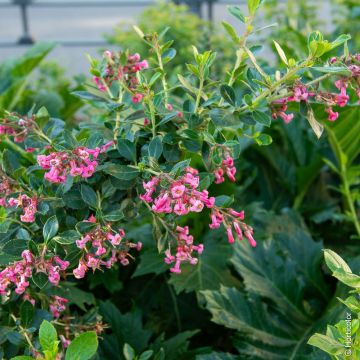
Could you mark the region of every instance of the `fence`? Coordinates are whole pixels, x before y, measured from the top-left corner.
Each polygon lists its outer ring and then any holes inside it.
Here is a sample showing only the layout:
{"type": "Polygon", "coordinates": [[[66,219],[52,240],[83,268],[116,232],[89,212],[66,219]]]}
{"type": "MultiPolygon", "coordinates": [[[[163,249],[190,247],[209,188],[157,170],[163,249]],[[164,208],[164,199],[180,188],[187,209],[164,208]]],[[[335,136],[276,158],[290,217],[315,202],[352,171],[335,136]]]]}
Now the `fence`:
{"type": "MultiPolygon", "coordinates": [[[[0,2],[0,8],[11,7],[18,7],[21,24],[22,32],[16,43],[8,43],[0,42],[0,46],[29,45],[35,42],[35,38],[31,35],[29,9],[30,7],[37,8],[61,8],[98,7],[142,7],[151,5],[155,3],[155,1],[138,0],[123,1],[125,0],[116,0],[108,1],[104,0],[100,1],[90,1],[82,0],[78,1],[64,0],[60,1],[52,0],[7,0],[0,2]]],[[[201,17],[204,12],[208,20],[213,21],[213,7],[215,3],[221,3],[221,1],[215,0],[172,0],[177,4],[182,3],[186,3],[192,11],[196,13],[201,17]]],[[[74,40],[72,45],[89,45],[89,42],[79,41],[74,40]]],[[[226,4],[239,3],[239,1],[227,1],[226,4]]],[[[58,42],[68,46],[70,44],[59,40],[58,42]]],[[[102,44],[103,42],[96,41],[94,45],[102,44]]]]}

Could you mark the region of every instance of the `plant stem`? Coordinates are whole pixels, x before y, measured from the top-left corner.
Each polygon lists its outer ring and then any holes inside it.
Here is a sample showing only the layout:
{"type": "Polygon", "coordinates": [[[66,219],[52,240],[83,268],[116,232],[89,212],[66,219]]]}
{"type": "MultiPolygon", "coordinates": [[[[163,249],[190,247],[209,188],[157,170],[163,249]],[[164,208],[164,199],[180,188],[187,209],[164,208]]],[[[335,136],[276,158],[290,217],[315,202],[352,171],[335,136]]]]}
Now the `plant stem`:
{"type": "Polygon", "coordinates": [[[354,204],[354,200],[352,197],[350,186],[347,177],[346,167],[344,163],[341,163],[340,170],[340,175],[343,185],[343,192],[347,203],[348,209],[351,215],[352,220],[358,236],[360,239],[360,224],[356,211],[354,204]]]}
{"type": "Polygon", "coordinates": [[[231,76],[228,82],[228,86],[232,86],[235,81],[236,77],[235,76],[236,71],[239,67],[241,65],[242,59],[244,52],[244,48],[246,45],[247,40],[252,30],[252,23],[254,19],[254,16],[250,16],[247,21],[246,24],[246,28],[245,32],[241,37],[239,43],[239,49],[236,53],[237,57],[236,62],[232,71],[231,76]]]}
{"type": "MultiPolygon", "coordinates": [[[[121,111],[116,111],[116,121],[114,131],[114,142],[117,138],[121,123],[121,111]]],[[[123,96],[123,92],[120,87],[120,90],[119,97],[117,101],[117,103],[121,104],[122,102],[123,96]]],[[[121,84],[119,84],[120,85],[121,87],[121,84]]]]}
{"type": "Polygon", "coordinates": [[[195,115],[197,113],[199,106],[203,89],[204,81],[202,74],[199,80],[200,81],[199,86],[199,87],[197,95],[196,100],[194,111],[195,115]]]}
{"type": "MultiPolygon", "coordinates": [[[[265,98],[273,92],[281,85],[294,75],[300,70],[308,65],[309,61],[309,59],[307,59],[299,65],[298,66],[293,68],[286,73],[283,77],[272,84],[268,89],[264,91],[253,100],[253,105],[255,105],[265,98]]],[[[246,110],[250,107],[249,105],[245,105],[241,107],[240,106],[239,111],[242,112],[246,110]]]]}
{"type": "Polygon", "coordinates": [[[158,61],[159,69],[160,67],[161,73],[162,84],[164,91],[164,98],[165,108],[168,104],[168,87],[167,82],[161,55],[158,42],[156,42],[155,47],[156,52],[158,61]]]}
{"type": "Polygon", "coordinates": [[[147,101],[149,108],[150,113],[152,128],[152,137],[154,138],[156,135],[156,125],[155,110],[154,105],[152,101],[153,100],[149,98],[149,95],[147,101]]]}

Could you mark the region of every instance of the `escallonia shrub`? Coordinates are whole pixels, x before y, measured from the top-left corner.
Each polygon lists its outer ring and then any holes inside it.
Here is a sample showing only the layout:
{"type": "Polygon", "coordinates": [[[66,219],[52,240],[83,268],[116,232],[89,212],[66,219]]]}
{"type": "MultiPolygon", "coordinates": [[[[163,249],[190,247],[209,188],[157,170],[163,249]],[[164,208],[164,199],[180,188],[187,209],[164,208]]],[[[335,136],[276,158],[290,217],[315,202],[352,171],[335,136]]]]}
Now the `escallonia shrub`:
{"type": "Polygon", "coordinates": [[[27,329],[22,310],[25,306],[43,310],[44,318],[56,318],[62,346],[53,351],[53,358],[60,358],[74,338],[84,330],[93,330],[100,334],[104,328],[101,319],[86,323],[71,316],[68,305],[71,300],[71,290],[65,298],[63,289],[92,273],[130,264],[142,248],[141,242],[127,236],[127,231],[139,221],[152,222],[157,246],[171,272],[181,275],[183,263],[195,265],[207,246],[192,236],[185,219],[189,213],[203,213],[210,229],[222,227],[230,244],[245,238],[251,247],[256,247],[256,236],[243,210],[232,206],[232,197],[227,195],[214,196],[217,184],[236,181],[236,164],[239,160],[241,139],[251,139],[260,146],[269,145],[273,139],[263,131],[274,121],[303,121],[295,112],[305,113],[310,126],[319,138],[325,125],[316,120],[312,106],[321,107],[329,121],[342,121],[337,109],[349,105],[356,105],[360,96],[360,54],[348,54],[347,45],[350,36],[342,35],[330,43],[318,32],[310,33],[308,41],[308,52],[303,59],[288,59],[283,49],[274,41],[278,55],[286,66],[285,70],[264,71],[248,42],[254,31],[253,20],[260,1],[248,0],[249,15],[245,17],[237,7],[230,7],[230,13],[246,25],[245,35],[239,36],[229,23],[223,23],[232,40],[238,45],[234,66],[225,79],[212,79],[211,68],[217,55],[210,50],[200,54],[194,46],[193,57],[186,65],[188,72],[177,75],[178,83],[169,83],[165,65],[177,55],[170,41],[162,42],[165,33],[145,34],[139,29],[134,29],[149,48],[149,56],[145,59],[128,51],[115,52],[105,51],[101,59],[90,58],[92,79],[85,84],[88,90],[73,93],[88,103],[90,117],[69,130],[62,120],[50,117],[45,107],[22,114],[1,110],[0,132],[6,141],[6,148],[2,153],[0,193],[1,209],[1,257],[0,290],[3,304],[9,308],[9,327],[26,337],[27,345],[24,353],[43,358],[36,339],[36,329],[27,329]],[[344,46],[344,53],[335,57],[332,50],[344,46]]]}

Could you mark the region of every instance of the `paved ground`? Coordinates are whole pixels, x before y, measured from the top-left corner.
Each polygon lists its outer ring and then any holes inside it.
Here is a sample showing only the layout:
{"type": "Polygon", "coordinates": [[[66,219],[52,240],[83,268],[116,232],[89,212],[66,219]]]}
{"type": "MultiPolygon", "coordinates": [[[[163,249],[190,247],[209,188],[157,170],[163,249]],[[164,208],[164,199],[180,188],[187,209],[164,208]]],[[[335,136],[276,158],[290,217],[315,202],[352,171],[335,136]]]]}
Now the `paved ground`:
{"type": "MultiPolygon", "coordinates": [[[[103,41],[103,33],[109,33],[116,24],[121,21],[134,19],[145,6],[118,7],[34,7],[29,7],[30,31],[32,36],[39,41],[43,40],[78,41],[103,41]]],[[[87,46],[59,46],[49,55],[49,59],[57,59],[64,67],[68,69],[69,74],[73,74],[87,71],[88,63],[84,53],[86,52],[95,55],[101,45],[87,46]]],[[[21,34],[21,29],[20,14],[19,7],[0,7],[0,44],[5,43],[15,43],[21,34]]],[[[27,46],[0,46],[0,62],[7,58],[17,56],[21,54],[26,50],[27,46]]],[[[227,13],[225,4],[214,6],[215,21],[226,20],[234,24],[237,22],[227,13]]],[[[0,0],[0,4],[12,2],[10,0],[0,0]]],[[[47,2],[51,3],[57,0],[41,0],[42,3],[47,2]]],[[[132,0],[136,3],[140,3],[142,0],[132,0]]],[[[92,1],[101,3],[101,0],[94,0],[92,1]]]]}

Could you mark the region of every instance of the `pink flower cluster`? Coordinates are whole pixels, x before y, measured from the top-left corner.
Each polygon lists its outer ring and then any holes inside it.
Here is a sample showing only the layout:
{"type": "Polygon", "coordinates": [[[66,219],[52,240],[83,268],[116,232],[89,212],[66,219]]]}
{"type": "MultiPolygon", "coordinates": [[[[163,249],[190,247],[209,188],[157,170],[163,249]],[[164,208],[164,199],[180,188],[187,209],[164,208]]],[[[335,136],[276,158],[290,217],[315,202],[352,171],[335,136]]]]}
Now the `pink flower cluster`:
{"type": "Polygon", "coordinates": [[[168,264],[175,263],[173,267],[169,269],[172,273],[181,273],[181,269],[180,267],[183,262],[186,262],[195,265],[198,263],[198,259],[192,256],[194,251],[199,255],[203,252],[204,248],[203,244],[195,245],[193,243],[193,236],[189,235],[189,230],[188,226],[183,227],[177,226],[176,229],[177,247],[175,256],[171,254],[171,250],[169,249],[165,251],[165,257],[164,261],[168,264]]]}
{"type": "Polygon", "coordinates": [[[215,200],[214,196],[209,198],[207,190],[199,191],[197,189],[199,185],[199,180],[198,171],[190,167],[185,169],[185,174],[173,180],[169,175],[163,174],[157,177],[154,177],[149,181],[142,184],[147,193],[140,195],[140,199],[148,203],[153,203],[152,210],[157,213],[174,213],[177,215],[185,215],[191,212],[201,212],[205,206],[210,209],[214,204],[215,200]],[[161,180],[168,184],[164,189],[164,184],[160,184],[161,180]]]}
{"type": "Polygon", "coordinates": [[[71,151],[67,151],[53,152],[48,155],[37,155],[37,161],[41,168],[49,171],[45,173],[44,178],[50,182],[55,183],[64,183],[68,175],[75,177],[76,176],[80,176],[84,178],[88,178],[92,176],[95,171],[98,164],[97,159],[100,153],[106,152],[107,149],[115,143],[110,142],[100,148],[98,147],[94,149],[89,149],[85,147],[78,147],[71,151]]]}
{"type": "Polygon", "coordinates": [[[226,229],[228,240],[230,244],[234,243],[235,241],[233,233],[233,229],[234,229],[238,239],[241,240],[243,239],[243,233],[249,242],[252,247],[256,247],[256,242],[253,237],[253,230],[250,226],[243,222],[244,218],[244,211],[238,212],[230,208],[224,209],[218,207],[213,209],[210,216],[212,221],[209,225],[210,228],[213,229],[219,228],[222,223],[226,229]]]}
{"type": "MultiPolygon", "coordinates": [[[[92,78],[100,91],[105,92],[111,85],[113,81],[124,81],[126,86],[131,90],[135,90],[138,83],[137,79],[136,74],[141,71],[148,68],[148,64],[147,60],[141,60],[140,54],[129,55],[126,64],[124,65],[121,64],[119,55],[106,50],[103,55],[107,62],[107,65],[105,71],[105,75],[101,77],[95,76],[92,78]]],[[[141,102],[144,96],[140,93],[135,93],[132,99],[135,104],[141,102]]]]}
{"type": "Polygon", "coordinates": [[[7,177],[3,176],[0,180],[0,206],[6,207],[7,205],[7,200],[8,196],[14,192],[13,186],[10,181],[7,177]]]}
{"type": "Polygon", "coordinates": [[[49,309],[55,318],[59,318],[60,314],[66,309],[66,304],[67,304],[69,300],[65,298],[58,296],[54,295],[56,296],[51,296],[50,299],[49,309]]]}
{"type": "Polygon", "coordinates": [[[28,250],[24,250],[22,253],[22,260],[16,262],[6,267],[0,273],[0,295],[6,295],[11,285],[15,285],[15,292],[18,294],[23,294],[30,284],[28,280],[32,277],[33,272],[39,273],[45,273],[48,277],[49,282],[55,286],[59,284],[61,272],[66,270],[70,262],[61,260],[57,255],[49,259],[44,259],[42,256],[36,257],[28,250]]]}
{"type": "MultiPolygon", "coordinates": [[[[125,266],[129,264],[128,257],[131,257],[129,253],[130,249],[135,248],[140,252],[142,245],[141,241],[135,244],[128,241],[123,241],[125,234],[124,230],[119,228],[117,232],[113,231],[110,226],[102,227],[98,224],[95,229],[86,234],[80,239],[76,241],[76,246],[84,252],[84,254],[79,263],[77,268],[72,271],[76,279],[80,279],[84,277],[89,268],[94,271],[101,268],[102,265],[110,269],[115,263],[119,262],[125,266]]],[[[96,219],[92,218],[91,221],[96,223],[96,219]]]]}
{"type": "Polygon", "coordinates": [[[38,199],[35,197],[31,198],[25,194],[21,194],[16,198],[10,198],[8,201],[9,206],[15,206],[23,209],[24,213],[24,214],[20,216],[21,221],[24,222],[33,222],[35,221],[35,217],[37,210],[38,199]]]}
{"type": "Polygon", "coordinates": [[[27,135],[32,127],[34,123],[33,119],[25,117],[20,118],[15,114],[10,115],[12,116],[2,119],[3,123],[0,126],[0,134],[8,135],[13,137],[15,142],[20,143],[24,141],[27,135]]]}
{"type": "MultiPolygon", "coordinates": [[[[248,240],[251,246],[256,247],[256,242],[253,237],[253,229],[244,222],[244,211],[238,212],[230,208],[221,208],[215,205],[215,198],[209,196],[207,190],[198,191],[199,179],[197,170],[192,168],[188,167],[183,175],[175,179],[171,178],[169,174],[161,174],[152,178],[150,181],[142,183],[147,193],[140,195],[140,199],[148,203],[153,203],[151,208],[154,213],[163,214],[168,214],[185,215],[191,212],[202,212],[205,207],[211,209],[211,222],[208,226],[212,229],[218,228],[223,224],[228,235],[229,243],[234,243],[235,239],[232,231],[234,229],[240,241],[244,235],[248,240]]],[[[203,244],[197,245],[193,244],[193,236],[189,235],[189,227],[184,227],[176,226],[176,232],[169,231],[176,240],[176,252],[172,255],[170,247],[165,253],[165,263],[174,265],[170,270],[175,273],[181,273],[180,267],[183,262],[187,262],[194,265],[199,261],[193,254],[194,250],[198,255],[202,253],[204,249],[203,244]]],[[[228,155],[222,164],[228,168],[233,169],[233,159],[228,155]]],[[[230,169],[230,174],[234,175],[235,171],[230,169]]],[[[170,227],[166,226],[168,232],[170,227]]]]}
{"type": "MultiPolygon", "coordinates": [[[[286,98],[282,98],[275,101],[271,104],[272,116],[275,119],[281,116],[285,123],[289,123],[293,119],[294,115],[293,113],[288,114],[285,112],[287,109],[287,102],[293,102],[308,101],[310,97],[316,97],[316,100],[325,104],[325,111],[328,115],[328,120],[333,121],[337,120],[339,113],[333,110],[333,106],[337,106],[342,107],[346,106],[350,98],[346,91],[350,84],[359,98],[359,105],[360,103],[360,67],[359,54],[357,54],[348,58],[342,66],[346,65],[351,74],[349,76],[341,78],[335,81],[335,86],[339,91],[339,93],[323,92],[324,91],[314,92],[309,92],[306,86],[300,82],[296,83],[292,90],[293,94],[286,98]]],[[[334,64],[341,60],[339,60],[335,57],[330,59],[330,64],[334,64]]]]}
{"type": "Polygon", "coordinates": [[[273,119],[277,119],[278,117],[282,118],[285,123],[287,124],[291,122],[295,114],[291,113],[287,114],[286,111],[288,106],[287,105],[287,101],[286,97],[281,99],[276,100],[271,104],[272,116],[273,119]]]}
{"type": "Polygon", "coordinates": [[[219,184],[225,181],[224,174],[226,173],[230,181],[235,182],[235,179],[236,169],[234,165],[234,161],[232,157],[230,155],[226,155],[225,159],[222,160],[222,162],[221,167],[219,167],[214,171],[215,181],[216,184],[219,184]]]}

